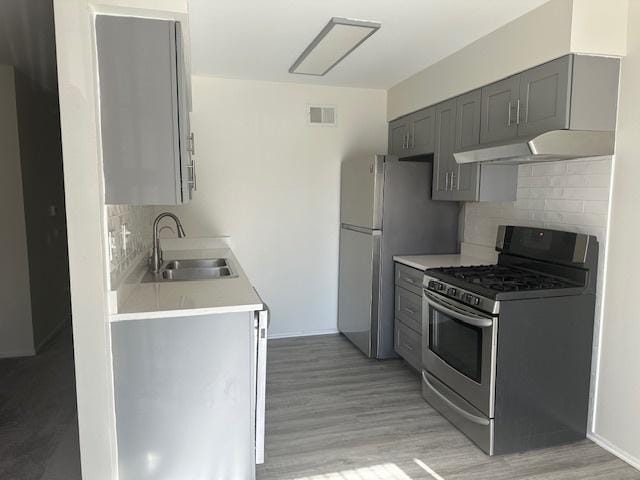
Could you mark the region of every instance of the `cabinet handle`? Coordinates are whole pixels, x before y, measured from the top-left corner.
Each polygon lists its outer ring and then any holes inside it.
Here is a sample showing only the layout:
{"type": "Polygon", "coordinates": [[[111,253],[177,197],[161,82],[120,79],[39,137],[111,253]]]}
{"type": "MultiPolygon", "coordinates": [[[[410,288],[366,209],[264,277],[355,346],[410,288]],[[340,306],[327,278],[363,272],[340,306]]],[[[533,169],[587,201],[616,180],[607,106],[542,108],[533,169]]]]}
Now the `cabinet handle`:
{"type": "Polygon", "coordinates": [[[521,103],[519,98],[517,101],[516,108],[516,125],[519,125],[520,123],[520,107],[521,103]]]}
{"type": "MultiPolygon", "coordinates": [[[[454,187],[456,175],[454,171],[452,171],[451,174],[451,189],[453,192],[454,188],[454,187]]],[[[456,190],[458,189],[456,185],[456,190]]]]}
{"type": "Polygon", "coordinates": [[[403,310],[413,315],[414,315],[418,312],[414,310],[407,307],[404,307],[403,310]]]}
{"type": "Polygon", "coordinates": [[[445,191],[448,191],[449,187],[449,173],[451,172],[447,172],[445,175],[445,191]]]}
{"type": "Polygon", "coordinates": [[[193,131],[188,137],[188,145],[187,149],[192,156],[195,156],[195,139],[193,131]]]}
{"type": "Polygon", "coordinates": [[[403,346],[409,351],[414,351],[414,348],[410,345],[405,343],[403,346]]]}
{"type": "Polygon", "coordinates": [[[512,121],[511,119],[512,103],[510,100],[507,105],[508,107],[508,121],[507,125],[510,126],[511,126],[512,121]]]}
{"type": "Polygon", "coordinates": [[[191,158],[191,164],[187,166],[191,171],[191,178],[189,181],[192,186],[194,191],[197,191],[197,182],[196,165],[196,161],[194,157],[195,155],[195,140],[194,133],[191,133],[188,138],[189,141],[187,149],[189,151],[191,158]]]}
{"type": "Polygon", "coordinates": [[[400,280],[404,281],[411,284],[415,285],[417,283],[414,280],[408,277],[400,277],[400,280]]]}

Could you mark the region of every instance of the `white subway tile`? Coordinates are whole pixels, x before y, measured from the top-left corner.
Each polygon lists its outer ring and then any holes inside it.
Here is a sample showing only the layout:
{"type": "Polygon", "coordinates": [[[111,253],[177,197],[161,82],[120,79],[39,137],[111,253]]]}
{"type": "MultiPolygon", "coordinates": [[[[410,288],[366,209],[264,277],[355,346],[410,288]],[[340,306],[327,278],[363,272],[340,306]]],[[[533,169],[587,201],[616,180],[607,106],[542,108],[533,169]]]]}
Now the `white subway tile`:
{"type": "Polygon", "coordinates": [[[584,201],[583,204],[584,209],[582,210],[586,213],[608,214],[609,205],[608,201],[584,201]]]}
{"type": "Polygon", "coordinates": [[[532,167],[529,165],[520,165],[518,168],[518,175],[519,177],[530,176],[532,175],[532,167]]]}
{"type": "Polygon", "coordinates": [[[567,162],[567,173],[572,174],[609,174],[611,170],[612,159],[609,157],[598,159],[599,160],[579,160],[567,162]]]}
{"type": "Polygon", "coordinates": [[[547,176],[562,175],[566,174],[567,170],[566,162],[551,162],[533,165],[532,166],[532,176],[547,176]]]}
{"type": "Polygon", "coordinates": [[[551,211],[578,212],[583,212],[583,200],[568,200],[548,199],[544,201],[544,209],[551,211]]]}
{"type": "Polygon", "coordinates": [[[549,177],[536,177],[530,176],[532,177],[520,177],[518,180],[520,186],[525,187],[544,187],[549,185],[549,177]]]}
{"type": "Polygon", "coordinates": [[[602,187],[570,187],[562,189],[562,198],[570,199],[593,200],[608,201],[609,195],[609,189],[602,187]]]}

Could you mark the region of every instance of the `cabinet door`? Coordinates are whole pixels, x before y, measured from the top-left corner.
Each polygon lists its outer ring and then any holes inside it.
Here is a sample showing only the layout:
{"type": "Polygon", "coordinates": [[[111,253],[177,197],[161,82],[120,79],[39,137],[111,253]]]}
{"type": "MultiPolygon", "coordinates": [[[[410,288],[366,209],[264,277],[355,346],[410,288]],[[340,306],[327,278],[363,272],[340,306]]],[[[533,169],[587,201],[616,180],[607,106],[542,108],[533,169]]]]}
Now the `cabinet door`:
{"type": "Polygon", "coordinates": [[[515,137],[518,135],[516,114],[519,91],[519,75],[516,75],[482,88],[482,99],[480,141],[482,144],[507,140],[515,137]]]}
{"type": "Polygon", "coordinates": [[[435,132],[435,108],[431,107],[415,113],[410,116],[409,127],[409,155],[422,155],[434,152],[435,140],[434,142],[435,132]]]}
{"type": "Polygon", "coordinates": [[[520,82],[518,132],[518,136],[532,136],[555,129],[565,129],[569,127],[569,119],[570,83],[572,63],[572,56],[569,55],[525,71],[520,76],[520,82]]]}
{"type": "MultiPolygon", "coordinates": [[[[455,135],[455,151],[464,150],[478,145],[480,140],[481,104],[481,90],[479,89],[457,97],[455,135]]],[[[479,179],[479,172],[480,164],[476,163],[464,164],[460,164],[456,163],[454,167],[453,190],[453,196],[455,200],[472,201],[476,199],[478,191],[479,179]]]]}
{"type": "Polygon", "coordinates": [[[453,165],[455,161],[453,156],[455,137],[456,99],[452,99],[439,104],[435,106],[436,131],[435,140],[433,185],[432,194],[432,198],[438,200],[449,200],[452,196],[451,192],[450,179],[454,169],[453,165]]]}
{"type": "Polygon", "coordinates": [[[180,113],[178,55],[176,40],[176,22],[156,19],[99,15],[96,19],[96,29],[99,75],[102,146],[105,181],[105,200],[107,204],[166,205],[183,203],[182,187],[180,113]]]}
{"type": "Polygon", "coordinates": [[[388,149],[390,155],[394,155],[400,157],[406,156],[406,152],[408,140],[408,123],[406,117],[394,121],[389,124],[389,142],[388,149]]]}

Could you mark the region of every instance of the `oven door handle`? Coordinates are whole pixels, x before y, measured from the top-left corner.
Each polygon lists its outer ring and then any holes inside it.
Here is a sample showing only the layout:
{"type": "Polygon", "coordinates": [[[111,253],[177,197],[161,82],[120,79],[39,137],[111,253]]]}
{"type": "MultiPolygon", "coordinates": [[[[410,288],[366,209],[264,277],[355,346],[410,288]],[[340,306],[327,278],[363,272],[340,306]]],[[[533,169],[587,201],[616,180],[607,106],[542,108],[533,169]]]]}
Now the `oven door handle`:
{"type": "Polygon", "coordinates": [[[477,316],[443,304],[438,299],[438,298],[426,290],[424,290],[424,297],[427,303],[433,308],[458,320],[473,326],[483,328],[492,327],[494,319],[481,316],[477,316]]]}
{"type": "Polygon", "coordinates": [[[490,421],[487,419],[470,413],[460,407],[454,403],[436,389],[429,381],[426,374],[426,370],[422,370],[422,376],[423,380],[428,388],[442,401],[447,404],[447,406],[466,419],[470,421],[479,425],[486,426],[490,424],[490,421]]]}

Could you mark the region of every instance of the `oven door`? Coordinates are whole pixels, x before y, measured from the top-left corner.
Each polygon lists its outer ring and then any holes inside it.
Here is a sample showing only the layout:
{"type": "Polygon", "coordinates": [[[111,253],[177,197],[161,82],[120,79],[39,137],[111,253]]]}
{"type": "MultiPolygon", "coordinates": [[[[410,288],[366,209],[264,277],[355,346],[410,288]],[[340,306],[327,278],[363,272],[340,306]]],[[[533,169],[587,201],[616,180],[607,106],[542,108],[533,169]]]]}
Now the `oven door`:
{"type": "Polygon", "coordinates": [[[466,306],[432,291],[423,289],[423,334],[422,357],[423,365],[427,372],[434,376],[489,418],[494,418],[494,406],[497,330],[497,318],[466,306]]]}

